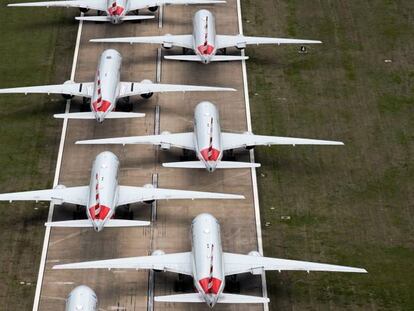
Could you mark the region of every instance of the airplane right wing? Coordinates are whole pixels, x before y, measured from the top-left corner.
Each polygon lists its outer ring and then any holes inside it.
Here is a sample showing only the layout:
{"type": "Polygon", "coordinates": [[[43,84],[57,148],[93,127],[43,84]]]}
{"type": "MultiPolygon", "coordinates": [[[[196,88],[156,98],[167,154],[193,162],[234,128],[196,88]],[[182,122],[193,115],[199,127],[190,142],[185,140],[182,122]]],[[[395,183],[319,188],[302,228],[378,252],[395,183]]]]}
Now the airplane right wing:
{"type": "Polygon", "coordinates": [[[161,36],[155,36],[133,37],[109,38],[93,39],[89,42],[94,42],[117,43],[131,43],[129,44],[137,43],[158,44],[162,44],[164,47],[171,48],[175,46],[191,49],[193,48],[193,35],[163,35],[161,36]]]}
{"type": "Polygon", "coordinates": [[[293,39],[283,38],[259,37],[255,37],[239,35],[217,35],[216,37],[217,49],[220,49],[229,47],[233,47],[244,48],[248,45],[273,44],[281,45],[282,44],[319,44],[323,42],[316,40],[293,39]]]}
{"type": "Polygon", "coordinates": [[[192,275],[192,258],[191,252],[183,252],[185,253],[166,254],[136,257],[121,258],[117,259],[103,260],[83,262],[59,265],[55,265],[52,269],[134,269],[138,270],[143,269],[151,269],[176,273],[188,275],[192,275]]]}
{"type": "Polygon", "coordinates": [[[118,206],[140,202],[156,200],[190,199],[192,200],[197,199],[244,199],[244,195],[239,195],[219,193],[206,192],[194,191],[182,190],[168,189],[144,187],[124,186],[119,186],[119,191],[118,206]]]}
{"type": "Polygon", "coordinates": [[[310,139],[288,137],[270,136],[258,135],[250,134],[222,133],[222,139],[223,149],[226,150],[241,148],[250,147],[258,145],[319,145],[344,145],[344,143],[339,141],[333,141],[310,139]]]}
{"type": "Polygon", "coordinates": [[[273,270],[278,271],[317,271],[338,272],[367,273],[366,269],[327,264],[303,261],[291,260],[258,256],[252,255],[247,255],[228,253],[223,253],[224,257],[225,275],[231,275],[249,272],[255,274],[259,274],[263,271],[273,270]]]}
{"type": "Polygon", "coordinates": [[[87,205],[87,201],[89,193],[89,186],[80,186],[78,187],[69,187],[67,188],[61,187],[53,189],[42,190],[21,192],[8,193],[0,194],[0,201],[41,201],[52,201],[56,204],[68,203],[80,205],[87,205]]]}
{"type": "Polygon", "coordinates": [[[56,85],[48,85],[40,86],[22,87],[12,88],[0,89],[0,94],[15,93],[20,93],[24,94],[33,93],[58,94],[70,95],[77,96],[88,97],[88,98],[92,97],[93,91],[93,82],[85,83],[81,83],[67,82],[67,83],[56,85]]]}
{"type": "Polygon", "coordinates": [[[77,140],[76,144],[120,144],[124,145],[129,144],[142,144],[165,145],[191,150],[195,150],[193,137],[195,133],[189,132],[187,133],[163,134],[159,135],[137,136],[125,137],[98,139],[78,141],[77,140]]]}
{"type": "Polygon", "coordinates": [[[222,0],[130,0],[130,4],[129,9],[130,11],[137,10],[149,7],[155,7],[163,5],[181,5],[196,4],[205,5],[219,3],[226,3],[226,1],[222,0]]]}
{"type": "Polygon", "coordinates": [[[106,11],[107,9],[107,4],[105,0],[87,0],[82,1],[76,0],[70,1],[54,1],[38,2],[34,2],[18,3],[8,4],[8,6],[13,7],[48,7],[46,8],[53,7],[65,7],[93,9],[93,10],[106,11]]]}

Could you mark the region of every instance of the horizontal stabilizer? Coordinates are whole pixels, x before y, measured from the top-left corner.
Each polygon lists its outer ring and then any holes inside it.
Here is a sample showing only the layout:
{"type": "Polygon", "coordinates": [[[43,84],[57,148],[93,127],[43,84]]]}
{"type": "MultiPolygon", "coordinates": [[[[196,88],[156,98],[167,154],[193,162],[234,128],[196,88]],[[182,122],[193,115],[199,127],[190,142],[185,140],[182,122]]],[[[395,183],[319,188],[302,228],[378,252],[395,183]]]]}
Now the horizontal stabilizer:
{"type": "MultiPolygon", "coordinates": [[[[86,228],[93,227],[93,226],[92,222],[88,219],[84,219],[82,220],[59,221],[57,222],[49,222],[45,223],[45,226],[50,227],[64,227],[75,228],[79,227],[80,228],[84,227],[86,228]]],[[[105,222],[104,226],[107,227],[127,227],[146,226],[150,225],[150,222],[146,221],[125,220],[119,219],[110,219],[105,222]]]]}
{"type": "MultiPolygon", "coordinates": [[[[216,55],[210,58],[211,63],[212,62],[217,61],[235,61],[246,60],[250,57],[246,56],[241,56],[221,55],[216,55]]],[[[166,59],[174,60],[189,61],[195,61],[202,62],[201,58],[197,55],[168,55],[163,57],[166,59]]]]}
{"type": "MultiPolygon", "coordinates": [[[[216,168],[221,169],[229,169],[234,168],[232,169],[241,168],[247,168],[260,167],[260,163],[239,162],[221,161],[217,163],[216,168]]],[[[180,168],[196,168],[205,169],[206,167],[204,163],[200,161],[186,161],[182,162],[178,162],[162,163],[163,167],[180,168]]]]}
{"type": "MultiPolygon", "coordinates": [[[[110,22],[111,20],[112,19],[108,16],[83,16],[81,17],[75,17],[76,20],[88,21],[105,22],[110,22]]],[[[120,18],[121,21],[143,20],[152,19],[156,17],[152,15],[128,15],[120,18]]]]}
{"type": "MultiPolygon", "coordinates": [[[[253,296],[242,295],[234,294],[225,294],[223,293],[219,295],[217,303],[265,303],[270,302],[268,298],[253,296]]],[[[157,302],[181,302],[196,303],[200,303],[205,302],[201,294],[197,293],[192,293],[188,294],[184,294],[161,296],[157,296],[153,298],[157,302]]]]}
{"type": "MultiPolygon", "coordinates": [[[[55,118],[80,119],[96,119],[95,114],[92,112],[77,112],[75,113],[69,113],[55,114],[54,116],[55,118]]],[[[141,113],[119,112],[115,112],[113,111],[108,113],[105,117],[105,119],[109,119],[128,118],[134,118],[145,117],[145,113],[141,113]]]]}

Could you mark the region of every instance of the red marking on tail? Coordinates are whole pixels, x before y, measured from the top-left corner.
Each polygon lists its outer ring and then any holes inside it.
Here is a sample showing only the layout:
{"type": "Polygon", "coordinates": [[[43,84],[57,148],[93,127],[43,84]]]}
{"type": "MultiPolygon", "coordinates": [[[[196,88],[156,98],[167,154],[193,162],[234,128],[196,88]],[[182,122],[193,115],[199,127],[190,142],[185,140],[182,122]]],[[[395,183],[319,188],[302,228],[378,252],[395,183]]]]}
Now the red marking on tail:
{"type": "Polygon", "coordinates": [[[107,10],[109,15],[112,16],[119,16],[123,13],[124,9],[123,7],[119,6],[118,6],[116,2],[113,2],[111,8],[110,6],[107,10]]]}
{"type": "Polygon", "coordinates": [[[102,205],[101,206],[98,202],[96,205],[90,207],[89,210],[90,215],[93,220],[97,219],[102,220],[103,220],[106,218],[110,211],[110,208],[106,206],[102,205]]]}
{"type": "Polygon", "coordinates": [[[92,103],[92,104],[94,111],[99,112],[107,112],[107,111],[111,105],[110,101],[102,100],[102,97],[99,97],[96,101],[92,103]]]}
{"type": "Polygon", "coordinates": [[[221,280],[214,277],[206,277],[208,278],[201,279],[199,282],[199,283],[205,294],[218,294],[222,282],[221,280]]]}
{"type": "Polygon", "coordinates": [[[206,148],[200,151],[200,152],[202,156],[205,161],[217,161],[219,157],[221,151],[211,147],[207,148],[206,148]]]}

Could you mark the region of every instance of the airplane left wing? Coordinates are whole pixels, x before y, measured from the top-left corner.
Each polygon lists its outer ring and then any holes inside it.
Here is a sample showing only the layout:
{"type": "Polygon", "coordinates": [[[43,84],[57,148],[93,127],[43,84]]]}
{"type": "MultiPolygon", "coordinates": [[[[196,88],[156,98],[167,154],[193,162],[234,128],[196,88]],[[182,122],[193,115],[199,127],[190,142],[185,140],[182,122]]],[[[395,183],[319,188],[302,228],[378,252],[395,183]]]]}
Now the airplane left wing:
{"type": "Polygon", "coordinates": [[[202,5],[211,4],[215,4],[226,3],[226,1],[224,0],[130,0],[130,5],[129,9],[132,11],[150,7],[155,7],[163,5],[177,5],[198,4],[202,5]]]}
{"type": "Polygon", "coordinates": [[[92,261],[59,265],[55,265],[52,269],[134,269],[138,270],[143,269],[151,269],[176,273],[190,275],[192,275],[192,265],[191,252],[186,252],[182,253],[168,254],[124,258],[106,260],[92,261]]]}
{"type": "Polygon", "coordinates": [[[77,140],[76,144],[120,144],[124,145],[129,144],[148,144],[166,146],[171,147],[171,146],[185,149],[190,150],[194,150],[194,132],[188,132],[186,133],[179,133],[155,135],[141,136],[121,137],[115,138],[97,139],[78,141],[77,140]]]}
{"type": "Polygon", "coordinates": [[[208,192],[192,191],[180,190],[168,189],[144,187],[123,186],[119,186],[119,191],[118,206],[123,205],[146,201],[159,200],[187,199],[244,199],[244,196],[240,195],[217,193],[208,192]]]}
{"type": "Polygon", "coordinates": [[[366,269],[335,265],[311,262],[264,257],[252,255],[247,255],[228,253],[223,253],[224,257],[225,275],[231,275],[249,272],[253,274],[260,274],[264,271],[272,270],[279,271],[316,271],[339,272],[367,273],[366,269]]]}
{"type": "Polygon", "coordinates": [[[292,39],[284,38],[259,37],[255,37],[239,35],[232,36],[230,35],[217,35],[216,38],[217,49],[220,49],[230,47],[244,48],[248,45],[274,44],[280,45],[283,44],[319,44],[323,42],[316,40],[292,39]]]}
{"type": "Polygon", "coordinates": [[[120,93],[119,97],[125,97],[143,94],[155,93],[172,92],[202,91],[237,91],[233,88],[215,87],[204,86],[186,85],[164,84],[156,83],[134,82],[121,82],[120,89],[120,93]]]}
{"type": "Polygon", "coordinates": [[[81,186],[79,187],[58,188],[52,189],[20,192],[8,193],[0,194],[0,201],[41,201],[53,201],[57,204],[68,203],[80,205],[86,205],[89,193],[89,186],[81,186]]]}
{"type": "Polygon", "coordinates": [[[107,4],[105,0],[86,0],[82,1],[76,0],[71,1],[54,1],[38,2],[34,2],[18,3],[8,4],[8,6],[13,7],[48,7],[46,8],[53,7],[65,7],[93,9],[93,10],[106,11],[107,9],[107,4]]]}
{"type": "Polygon", "coordinates": [[[223,149],[226,150],[241,148],[250,147],[258,145],[319,145],[344,145],[344,143],[339,141],[334,141],[320,140],[288,137],[268,136],[250,134],[222,133],[222,139],[223,149]]]}
{"type": "Polygon", "coordinates": [[[88,97],[92,97],[93,91],[93,82],[87,83],[80,83],[68,82],[63,84],[53,85],[36,86],[24,87],[10,88],[0,89],[0,94],[15,93],[20,93],[24,94],[33,93],[56,94],[61,94],[77,96],[88,97]]]}

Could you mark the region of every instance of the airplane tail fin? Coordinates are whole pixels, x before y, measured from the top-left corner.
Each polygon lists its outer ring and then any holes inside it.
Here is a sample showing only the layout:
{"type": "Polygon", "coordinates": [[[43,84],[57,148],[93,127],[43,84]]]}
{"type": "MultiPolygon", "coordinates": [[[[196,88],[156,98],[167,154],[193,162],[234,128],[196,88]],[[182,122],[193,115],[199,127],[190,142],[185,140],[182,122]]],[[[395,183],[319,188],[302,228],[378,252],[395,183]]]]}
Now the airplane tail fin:
{"type": "MultiPolygon", "coordinates": [[[[235,61],[246,60],[250,57],[246,56],[241,56],[221,55],[214,55],[210,60],[211,62],[224,61],[235,61]]],[[[197,55],[167,55],[163,57],[166,59],[174,60],[189,61],[196,61],[201,62],[201,58],[197,55]]]]}
{"type": "MultiPolygon", "coordinates": [[[[76,20],[88,21],[103,22],[110,22],[110,17],[108,16],[85,16],[81,17],[75,17],[76,20]]],[[[125,16],[120,18],[121,21],[125,21],[142,20],[152,19],[156,17],[152,15],[135,15],[137,16],[131,15],[127,15],[125,16]]]]}
{"type": "MultiPolygon", "coordinates": [[[[56,118],[60,118],[65,119],[63,118],[72,119],[94,119],[96,118],[94,113],[92,112],[75,112],[73,113],[69,113],[55,114],[54,117],[56,118]]],[[[122,112],[110,111],[105,117],[105,119],[109,119],[130,118],[134,118],[145,117],[145,113],[136,113],[122,112]]]]}
{"type": "MultiPolygon", "coordinates": [[[[86,228],[93,227],[92,222],[88,219],[83,219],[81,220],[73,220],[65,221],[49,222],[45,223],[45,226],[50,227],[58,227],[81,228],[86,228]]],[[[110,219],[105,222],[105,227],[127,227],[146,226],[150,225],[150,222],[146,221],[125,220],[119,219],[110,219]]]]}
{"type": "MultiPolygon", "coordinates": [[[[268,298],[253,296],[242,295],[234,294],[228,294],[222,293],[219,297],[217,303],[265,303],[270,302],[268,298]]],[[[157,302],[177,302],[198,303],[205,302],[202,296],[198,293],[192,293],[188,294],[184,294],[161,296],[157,296],[153,298],[157,302]]]]}
{"type": "MultiPolygon", "coordinates": [[[[238,162],[225,161],[221,161],[217,163],[216,168],[219,169],[226,169],[247,168],[260,167],[260,163],[238,162]]],[[[183,162],[176,162],[162,163],[163,167],[180,168],[206,168],[206,167],[204,163],[200,161],[185,161],[183,162]]]]}

